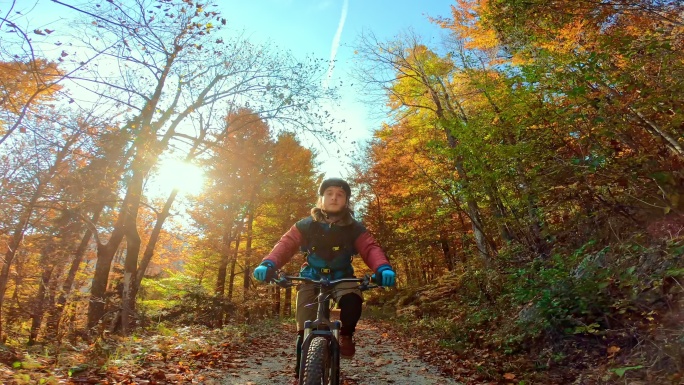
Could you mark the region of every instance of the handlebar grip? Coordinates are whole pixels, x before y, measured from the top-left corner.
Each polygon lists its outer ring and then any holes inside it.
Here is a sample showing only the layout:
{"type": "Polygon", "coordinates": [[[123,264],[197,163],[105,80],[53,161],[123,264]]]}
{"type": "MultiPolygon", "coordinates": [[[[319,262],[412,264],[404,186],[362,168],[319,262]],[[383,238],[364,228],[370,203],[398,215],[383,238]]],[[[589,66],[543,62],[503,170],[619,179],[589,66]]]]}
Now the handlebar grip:
{"type": "Polygon", "coordinates": [[[266,275],[264,282],[268,283],[275,282],[278,275],[276,269],[270,266],[267,268],[266,275]]]}

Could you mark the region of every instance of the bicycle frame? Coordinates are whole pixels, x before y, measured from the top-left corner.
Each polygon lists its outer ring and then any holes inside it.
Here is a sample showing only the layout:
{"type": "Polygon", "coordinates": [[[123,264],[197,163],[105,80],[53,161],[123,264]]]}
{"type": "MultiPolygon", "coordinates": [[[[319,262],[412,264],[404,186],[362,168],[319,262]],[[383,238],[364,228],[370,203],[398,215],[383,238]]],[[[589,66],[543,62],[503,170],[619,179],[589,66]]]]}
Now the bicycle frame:
{"type": "Polygon", "coordinates": [[[370,284],[370,276],[366,276],[362,279],[358,278],[346,278],[334,280],[330,280],[326,277],[319,280],[314,280],[309,278],[286,276],[284,275],[274,281],[281,287],[294,286],[294,282],[310,283],[320,290],[317,296],[317,312],[315,320],[306,320],[304,326],[304,334],[302,346],[302,356],[300,360],[299,375],[299,383],[302,384],[306,363],[306,355],[312,342],[315,337],[324,337],[328,342],[328,357],[330,366],[329,381],[330,384],[339,384],[340,365],[339,336],[341,324],[339,321],[330,322],[330,303],[333,292],[334,286],[340,283],[347,282],[359,283],[359,289],[363,291],[379,286],[370,284]]]}

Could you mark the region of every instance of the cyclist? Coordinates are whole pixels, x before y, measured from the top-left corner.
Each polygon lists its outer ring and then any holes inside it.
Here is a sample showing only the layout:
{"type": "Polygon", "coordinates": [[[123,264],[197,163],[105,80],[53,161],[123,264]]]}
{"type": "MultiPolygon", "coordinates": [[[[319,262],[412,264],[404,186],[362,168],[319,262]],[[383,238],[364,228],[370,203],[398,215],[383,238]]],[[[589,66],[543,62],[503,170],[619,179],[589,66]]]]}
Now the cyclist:
{"type": "MultiPolygon", "coordinates": [[[[366,265],[375,272],[377,279],[382,286],[395,286],[395,273],[383,250],[363,225],[354,218],[350,206],[351,188],[345,180],[337,178],[323,180],[318,190],[319,196],[317,206],[312,209],[310,216],[299,221],[282,236],[270,253],[252,273],[258,281],[264,281],[274,271],[281,268],[289,262],[298,249],[304,252],[306,260],[300,271],[300,276],[319,280],[322,274],[326,274],[332,279],[349,278],[355,276],[351,258],[359,253],[366,265]]],[[[356,283],[341,283],[335,286],[333,295],[340,310],[340,355],[344,358],[351,358],[355,352],[355,344],[352,338],[361,315],[363,298],[356,283]]],[[[296,303],[296,318],[298,330],[297,343],[297,364],[295,371],[299,368],[305,321],[316,319],[316,307],[306,305],[316,302],[315,288],[310,284],[303,284],[298,289],[296,303]]]]}

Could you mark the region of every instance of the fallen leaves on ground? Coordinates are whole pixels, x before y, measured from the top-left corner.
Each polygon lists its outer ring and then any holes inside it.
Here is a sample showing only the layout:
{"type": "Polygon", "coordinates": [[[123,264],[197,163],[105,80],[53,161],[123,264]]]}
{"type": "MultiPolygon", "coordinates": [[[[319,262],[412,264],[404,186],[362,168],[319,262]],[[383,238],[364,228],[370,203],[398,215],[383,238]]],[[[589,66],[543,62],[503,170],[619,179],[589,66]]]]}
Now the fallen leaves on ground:
{"type": "Polygon", "coordinates": [[[247,367],[246,359],[258,360],[268,354],[275,341],[275,336],[260,338],[249,337],[240,330],[226,330],[220,331],[199,327],[184,327],[169,335],[153,334],[125,339],[116,337],[109,337],[105,340],[100,340],[92,344],[75,347],[60,353],[59,362],[53,358],[27,360],[31,353],[25,354],[20,363],[32,362],[32,365],[16,364],[14,370],[10,366],[0,369],[0,382],[4,384],[25,384],[29,383],[62,384],[169,384],[189,383],[219,384],[226,373],[238,373],[247,367]],[[110,359],[98,358],[107,355],[110,359]]]}

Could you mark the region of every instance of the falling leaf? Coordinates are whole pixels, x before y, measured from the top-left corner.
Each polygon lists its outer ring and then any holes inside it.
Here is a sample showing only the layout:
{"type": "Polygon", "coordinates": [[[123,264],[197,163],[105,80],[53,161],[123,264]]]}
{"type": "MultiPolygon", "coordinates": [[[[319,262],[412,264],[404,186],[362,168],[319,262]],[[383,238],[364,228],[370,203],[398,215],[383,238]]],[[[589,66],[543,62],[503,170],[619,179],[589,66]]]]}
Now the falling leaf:
{"type": "Polygon", "coordinates": [[[504,379],[508,380],[512,380],[515,379],[516,375],[512,373],[506,373],[503,375],[504,379]]]}

